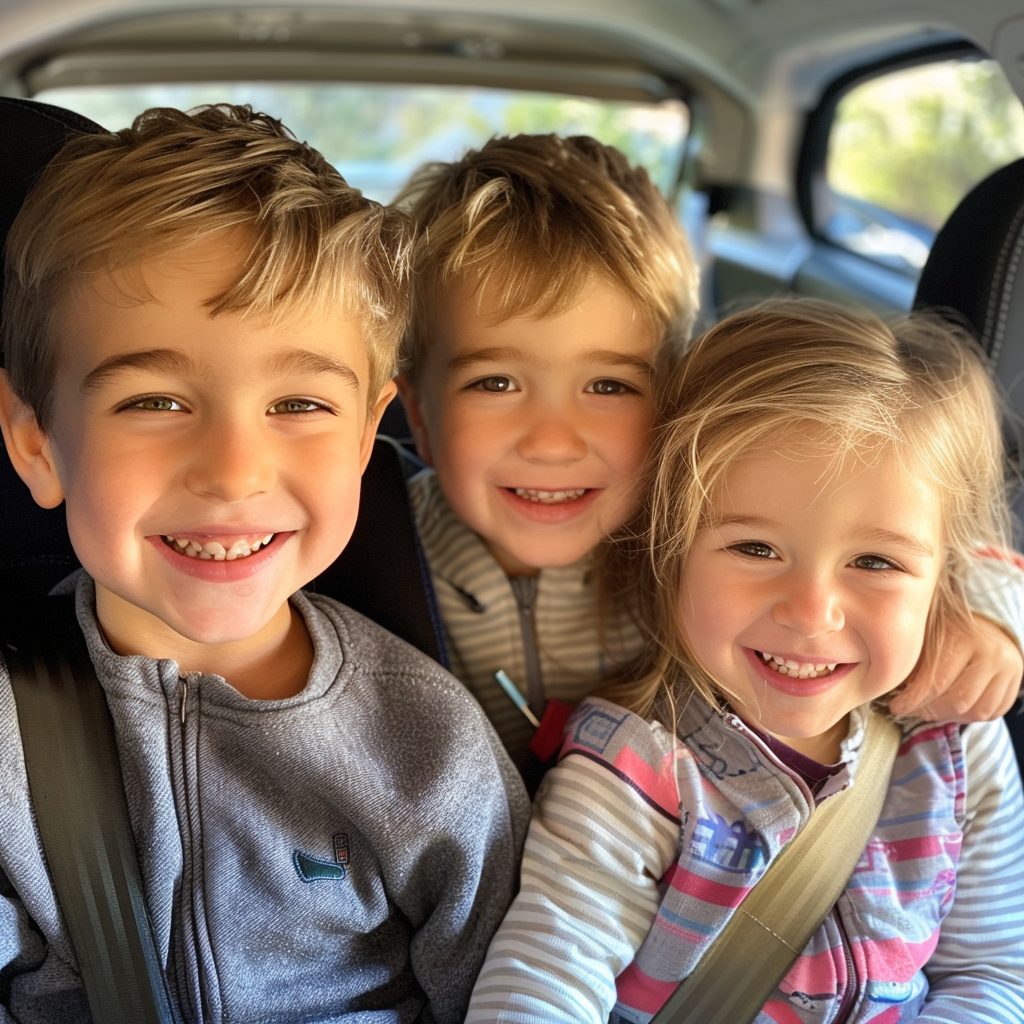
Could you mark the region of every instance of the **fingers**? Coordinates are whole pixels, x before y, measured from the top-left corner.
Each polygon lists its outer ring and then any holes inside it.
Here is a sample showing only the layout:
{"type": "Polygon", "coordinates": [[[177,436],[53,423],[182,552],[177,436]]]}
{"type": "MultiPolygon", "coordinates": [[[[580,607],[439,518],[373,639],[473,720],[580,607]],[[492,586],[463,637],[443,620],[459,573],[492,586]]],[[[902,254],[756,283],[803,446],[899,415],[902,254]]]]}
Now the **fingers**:
{"type": "Polygon", "coordinates": [[[905,689],[891,704],[893,715],[965,723],[995,719],[1006,713],[1019,695],[1024,674],[1024,658],[1016,644],[998,625],[981,616],[973,616],[969,627],[951,626],[940,648],[927,659],[905,689]]]}

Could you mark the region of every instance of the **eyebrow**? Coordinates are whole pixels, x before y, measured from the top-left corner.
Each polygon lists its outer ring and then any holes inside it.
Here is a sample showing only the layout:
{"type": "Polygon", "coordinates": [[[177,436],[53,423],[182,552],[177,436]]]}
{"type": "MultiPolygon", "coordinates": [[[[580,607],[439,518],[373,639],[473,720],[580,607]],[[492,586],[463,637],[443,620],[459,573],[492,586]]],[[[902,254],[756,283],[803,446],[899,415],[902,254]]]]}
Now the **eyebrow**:
{"type": "MultiPolygon", "coordinates": [[[[184,376],[205,376],[195,362],[183,353],[173,349],[154,349],[113,356],[103,361],[85,376],[80,389],[83,395],[93,394],[112,378],[127,370],[140,370],[158,373],[168,373],[184,376]]],[[[356,391],[360,388],[359,378],[349,365],[343,361],[322,353],[304,349],[291,349],[280,352],[270,359],[268,368],[272,373],[283,375],[290,373],[315,376],[327,374],[337,376],[356,391]]]]}
{"type": "MultiPolygon", "coordinates": [[[[455,356],[448,364],[448,369],[452,371],[487,362],[507,362],[512,361],[537,363],[542,361],[520,349],[509,346],[503,346],[475,350],[455,356]]],[[[652,365],[650,361],[642,357],[613,350],[600,349],[583,352],[577,361],[581,363],[594,363],[611,366],[621,366],[631,368],[645,374],[652,373],[652,365]]]]}
{"type": "Polygon", "coordinates": [[[360,381],[354,370],[344,361],[323,353],[305,349],[289,349],[279,353],[270,360],[269,367],[271,371],[282,374],[292,373],[312,376],[327,375],[337,376],[356,391],[360,390],[360,381]]]}
{"type": "MultiPolygon", "coordinates": [[[[899,532],[882,529],[872,529],[864,533],[865,540],[883,543],[894,544],[911,549],[926,557],[934,557],[935,553],[931,546],[915,538],[899,532]]],[[[772,520],[762,517],[750,515],[735,514],[709,518],[708,523],[709,528],[716,529],[728,526],[743,526],[753,529],[762,529],[779,528],[779,524],[772,520]]]]}
{"type": "Polygon", "coordinates": [[[96,392],[110,379],[125,371],[135,369],[155,372],[174,373],[183,375],[196,373],[196,367],[192,360],[182,353],[172,349],[154,349],[113,356],[104,360],[85,376],[80,388],[82,395],[88,395],[96,392]]]}

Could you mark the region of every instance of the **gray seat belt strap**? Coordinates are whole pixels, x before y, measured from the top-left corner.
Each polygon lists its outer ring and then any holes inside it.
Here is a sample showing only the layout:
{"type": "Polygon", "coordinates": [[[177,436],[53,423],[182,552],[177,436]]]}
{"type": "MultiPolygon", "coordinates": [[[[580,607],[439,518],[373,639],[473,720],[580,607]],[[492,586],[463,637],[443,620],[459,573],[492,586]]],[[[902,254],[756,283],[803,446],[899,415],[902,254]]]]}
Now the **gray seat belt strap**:
{"type": "Polygon", "coordinates": [[[75,949],[94,1024],[171,1024],[174,1020],[143,899],[143,891],[131,832],[112,722],[106,701],[75,619],[71,599],[47,598],[33,604],[39,615],[16,614],[24,629],[5,621],[3,657],[9,668],[17,709],[31,796],[56,895],[75,949]]]}
{"type": "Polygon", "coordinates": [[[652,1019],[651,1024],[748,1024],[755,1018],[839,898],[869,840],[881,810],[901,737],[899,726],[874,711],[868,717],[860,762],[852,786],[822,802],[803,829],[784,849],[746,897],[694,969],[652,1019]]]}

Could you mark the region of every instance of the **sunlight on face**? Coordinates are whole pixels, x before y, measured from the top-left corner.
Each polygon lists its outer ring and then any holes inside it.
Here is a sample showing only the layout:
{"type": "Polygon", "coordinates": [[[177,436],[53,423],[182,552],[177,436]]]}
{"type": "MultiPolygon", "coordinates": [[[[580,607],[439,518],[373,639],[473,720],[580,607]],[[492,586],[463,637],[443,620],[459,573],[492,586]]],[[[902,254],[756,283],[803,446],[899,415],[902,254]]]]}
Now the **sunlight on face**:
{"type": "Polygon", "coordinates": [[[456,513],[479,535],[509,575],[533,575],[542,567],[568,565],[586,554],[633,511],[636,472],[646,452],[651,421],[650,368],[657,339],[655,330],[638,316],[631,300],[619,289],[595,277],[572,309],[543,319],[524,316],[498,321],[484,293],[482,305],[472,293],[453,295],[416,386],[402,391],[421,455],[436,469],[440,486],[456,513]]]}
{"type": "Polygon", "coordinates": [[[887,451],[865,462],[852,453],[837,468],[831,456],[786,453],[764,449],[731,466],[713,505],[714,524],[699,531],[685,567],[679,603],[679,623],[692,654],[729,695],[730,703],[742,718],[826,764],[836,759],[851,709],[890,692],[910,674],[920,655],[930,606],[944,560],[940,498],[887,451]]]}
{"type": "Polygon", "coordinates": [[[111,275],[77,293],[56,384],[55,415],[47,439],[59,487],[66,500],[70,537],[80,560],[95,579],[101,625],[116,650],[136,652],[143,637],[164,656],[173,656],[183,640],[202,644],[259,643],[287,626],[287,598],[332,562],[350,537],[356,517],[361,473],[372,445],[374,421],[366,416],[368,364],[359,321],[336,312],[313,313],[272,323],[231,313],[211,318],[204,304],[235,277],[247,239],[225,234],[133,268],[131,275],[111,275]],[[141,282],[148,297],[133,299],[141,282]]]}

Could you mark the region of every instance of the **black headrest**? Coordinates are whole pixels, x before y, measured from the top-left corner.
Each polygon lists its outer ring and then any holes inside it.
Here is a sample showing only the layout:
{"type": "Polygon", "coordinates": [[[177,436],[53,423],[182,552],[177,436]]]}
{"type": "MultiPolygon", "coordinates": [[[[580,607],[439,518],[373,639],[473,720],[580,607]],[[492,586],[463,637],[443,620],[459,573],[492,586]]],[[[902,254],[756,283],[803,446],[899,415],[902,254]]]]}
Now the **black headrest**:
{"type": "MultiPolygon", "coordinates": [[[[94,122],[69,110],[47,104],[14,98],[0,97],[0,215],[0,239],[5,240],[31,186],[45,167],[74,134],[105,132],[103,128],[94,122]]],[[[2,298],[2,280],[0,280],[0,298],[2,298]]]]}
{"type": "Polygon", "coordinates": [[[914,303],[915,308],[934,308],[951,312],[970,327],[995,364],[997,374],[1018,414],[1024,411],[1024,389],[1021,384],[1024,367],[1024,344],[1006,343],[1024,339],[1024,268],[1020,265],[1024,247],[1024,159],[1020,159],[996,171],[976,186],[959,204],[937,236],[921,276],[914,303]]]}
{"type": "MultiPolygon", "coordinates": [[[[17,476],[7,458],[0,458],[0,566],[3,573],[3,585],[36,593],[44,593],[79,564],[68,539],[63,506],[54,510],[44,510],[35,505],[26,487],[17,476]]],[[[105,131],[99,125],[68,110],[34,101],[0,97],[0,241],[5,242],[10,228],[29,190],[43,169],[74,134],[105,131]]]]}

